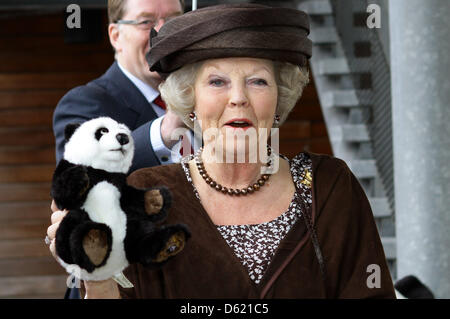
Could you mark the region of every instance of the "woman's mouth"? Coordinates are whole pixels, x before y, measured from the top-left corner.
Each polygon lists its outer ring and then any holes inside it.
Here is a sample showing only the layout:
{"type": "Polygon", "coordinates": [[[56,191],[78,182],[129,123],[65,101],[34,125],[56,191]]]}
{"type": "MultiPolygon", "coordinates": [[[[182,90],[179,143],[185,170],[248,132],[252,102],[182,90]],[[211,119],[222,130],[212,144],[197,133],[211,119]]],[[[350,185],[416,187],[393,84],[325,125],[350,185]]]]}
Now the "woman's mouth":
{"type": "Polygon", "coordinates": [[[253,124],[250,120],[246,119],[233,119],[225,123],[225,126],[231,127],[235,129],[247,129],[253,126],[253,124]]]}

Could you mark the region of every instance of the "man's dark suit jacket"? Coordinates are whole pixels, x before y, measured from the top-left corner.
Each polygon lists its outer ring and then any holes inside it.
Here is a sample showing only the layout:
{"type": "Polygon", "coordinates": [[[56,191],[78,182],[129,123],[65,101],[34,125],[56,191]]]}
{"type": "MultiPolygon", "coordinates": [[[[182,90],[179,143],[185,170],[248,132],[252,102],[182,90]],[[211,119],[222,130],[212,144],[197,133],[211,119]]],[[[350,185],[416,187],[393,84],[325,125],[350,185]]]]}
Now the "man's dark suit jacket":
{"type": "Polygon", "coordinates": [[[102,116],[108,116],[121,123],[127,125],[132,132],[135,143],[135,153],[131,172],[139,168],[160,165],[160,163],[152,148],[150,140],[150,128],[152,121],[158,117],[151,105],[140,91],[125,75],[120,69],[116,61],[110,68],[100,77],[86,84],[75,88],[71,90],[61,99],[56,108],[53,115],[53,129],[56,141],[56,162],[62,159],[64,151],[64,128],[69,123],[81,123],[90,119],[102,116]]]}

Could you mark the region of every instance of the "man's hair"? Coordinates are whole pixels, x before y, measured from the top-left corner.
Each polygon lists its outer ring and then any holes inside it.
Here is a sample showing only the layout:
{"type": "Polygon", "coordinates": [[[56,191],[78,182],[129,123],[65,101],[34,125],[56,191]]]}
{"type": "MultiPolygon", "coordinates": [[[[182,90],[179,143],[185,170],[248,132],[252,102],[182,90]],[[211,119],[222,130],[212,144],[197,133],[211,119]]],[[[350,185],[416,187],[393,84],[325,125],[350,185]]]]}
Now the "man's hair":
{"type": "MultiPolygon", "coordinates": [[[[108,0],[108,17],[109,23],[114,23],[122,18],[125,12],[125,7],[127,0],[108,0]]],[[[179,0],[181,5],[182,11],[184,11],[185,7],[185,1],[183,0],[179,0]]]]}

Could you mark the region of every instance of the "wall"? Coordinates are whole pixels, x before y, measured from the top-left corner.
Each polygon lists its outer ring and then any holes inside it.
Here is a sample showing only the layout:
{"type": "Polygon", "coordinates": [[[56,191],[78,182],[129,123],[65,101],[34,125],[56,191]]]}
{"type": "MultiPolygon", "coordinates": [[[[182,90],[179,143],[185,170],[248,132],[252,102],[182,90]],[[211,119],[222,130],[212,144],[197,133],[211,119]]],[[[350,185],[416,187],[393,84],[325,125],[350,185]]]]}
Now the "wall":
{"type": "Polygon", "coordinates": [[[284,124],[280,129],[280,153],[285,155],[291,158],[303,150],[317,153],[332,154],[331,146],[323,116],[311,72],[310,73],[310,83],[305,89],[302,96],[284,124]]]}

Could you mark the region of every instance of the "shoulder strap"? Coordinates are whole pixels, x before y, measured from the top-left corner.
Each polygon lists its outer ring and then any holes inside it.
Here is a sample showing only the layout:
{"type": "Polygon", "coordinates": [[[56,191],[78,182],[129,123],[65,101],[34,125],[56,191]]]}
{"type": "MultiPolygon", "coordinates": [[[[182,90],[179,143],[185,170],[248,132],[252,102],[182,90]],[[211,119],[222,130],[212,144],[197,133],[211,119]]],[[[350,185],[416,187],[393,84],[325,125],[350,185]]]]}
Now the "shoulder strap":
{"type": "Polygon", "coordinates": [[[319,264],[322,276],[322,278],[325,284],[326,276],[326,269],[324,260],[320,247],[318,239],[313,222],[312,222],[310,214],[310,209],[308,209],[303,201],[297,195],[297,204],[300,205],[302,211],[302,215],[309,233],[313,244],[316,256],[317,259],[319,264]]]}
{"type": "MultiPolygon", "coordinates": [[[[323,287],[327,297],[326,280],[326,267],[324,259],[321,251],[319,242],[314,223],[312,210],[314,209],[315,194],[314,189],[314,176],[311,177],[310,184],[312,195],[312,200],[313,202],[311,206],[307,207],[304,202],[301,198],[301,196],[296,196],[296,202],[299,206],[302,212],[302,215],[311,239],[314,249],[317,260],[319,264],[322,277],[323,287]]],[[[300,195],[300,189],[299,191],[298,181],[294,182],[297,194],[300,195]]]]}
{"type": "MultiPolygon", "coordinates": [[[[314,185],[312,180],[311,183],[311,187],[313,202],[309,209],[301,198],[301,196],[296,196],[301,194],[298,185],[298,181],[294,181],[296,191],[295,202],[301,210],[304,221],[308,232],[312,241],[315,252],[319,265],[321,273],[323,289],[325,294],[325,298],[329,297],[328,296],[326,282],[326,268],[323,256],[320,247],[317,234],[316,233],[312,216],[314,216],[313,209],[314,211],[315,201],[314,203],[315,198],[314,185]]],[[[300,248],[302,244],[306,239],[304,236],[303,238],[290,254],[281,267],[277,270],[273,276],[267,283],[261,291],[260,297],[261,299],[265,297],[270,288],[276,280],[277,278],[286,266],[293,258],[300,248]]]]}

